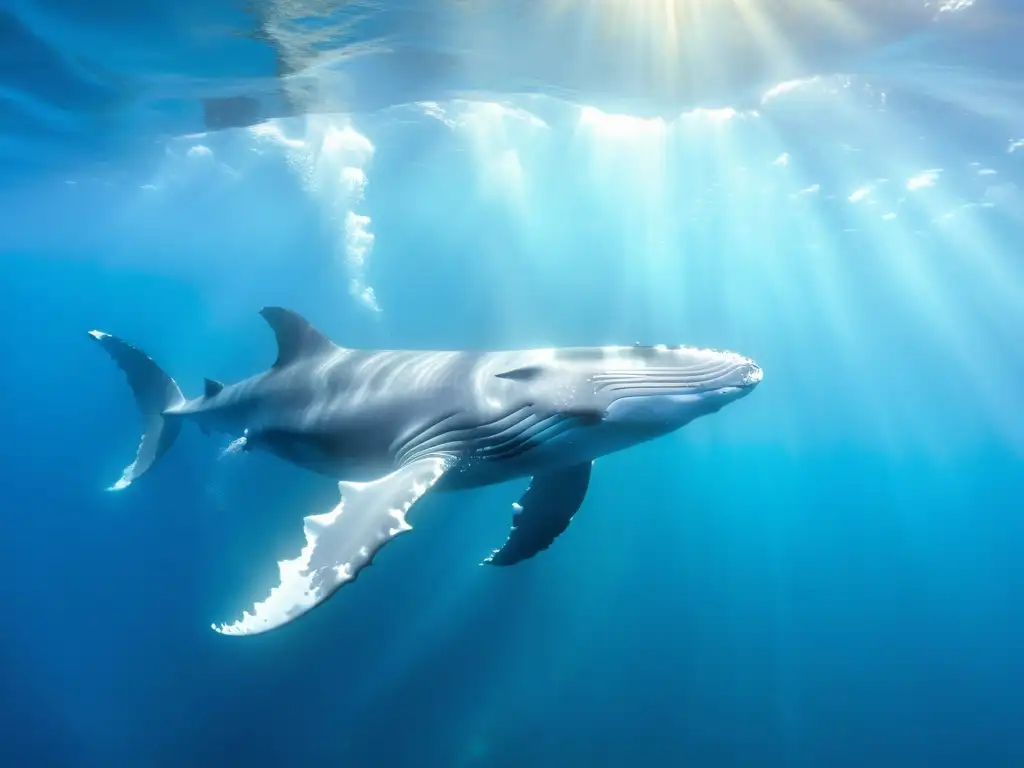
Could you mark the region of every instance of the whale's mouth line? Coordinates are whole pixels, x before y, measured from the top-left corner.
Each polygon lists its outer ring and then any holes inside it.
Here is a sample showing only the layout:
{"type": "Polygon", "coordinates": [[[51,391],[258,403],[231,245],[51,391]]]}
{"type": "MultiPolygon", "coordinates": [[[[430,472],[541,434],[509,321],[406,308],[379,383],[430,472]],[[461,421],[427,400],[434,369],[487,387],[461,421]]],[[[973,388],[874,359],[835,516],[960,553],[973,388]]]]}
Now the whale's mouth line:
{"type": "Polygon", "coordinates": [[[759,377],[757,380],[747,379],[722,383],[687,384],[674,381],[657,382],[647,381],[632,383],[619,382],[598,387],[598,391],[613,393],[617,398],[659,395],[670,396],[704,396],[719,393],[727,393],[733,391],[748,391],[754,389],[760,382],[759,377]]]}
{"type": "Polygon", "coordinates": [[[693,395],[698,396],[754,389],[764,377],[761,368],[749,360],[738,366],[733,360],[698,370],[673,368],[660,368],[631,371],[608,371],[596,374],[590,379],[598,391],[613,393],[616,397],[662,395],[693,395]]]}
{"type": "Polygon", "coordinates": [[[728,402],[747,396],[763,379],[762,369],[751,361],[739,365],[735,363],[710,366],[701,370],[662,369],[639,371],[605,372],[595,375],[592,379],[595,389],[611,399],[606,407],[603,420],[608,420],[615,408],[645,400],[661,400],[663,408],[687,408],[716,410],[728,402]]]}

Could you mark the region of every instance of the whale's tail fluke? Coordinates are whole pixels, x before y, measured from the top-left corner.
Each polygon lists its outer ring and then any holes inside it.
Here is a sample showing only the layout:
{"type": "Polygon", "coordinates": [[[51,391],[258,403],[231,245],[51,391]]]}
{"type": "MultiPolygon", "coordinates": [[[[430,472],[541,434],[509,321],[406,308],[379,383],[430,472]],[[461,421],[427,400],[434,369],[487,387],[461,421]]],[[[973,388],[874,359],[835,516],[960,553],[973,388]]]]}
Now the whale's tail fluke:
{"type": "Polygon", "coordinates": [[[135,460],[123,470],[122,477],[107,490],[121,490],[149,470],[158,459],[170,448],[180,431],[181,419],[165,417],[166,411],[183,403],[185,399],[176,383],[151,359],[143,352],[114,336],[95,330],[88,332],[106,351],[125,373],[143,417],[145,426],[135,460]]]}

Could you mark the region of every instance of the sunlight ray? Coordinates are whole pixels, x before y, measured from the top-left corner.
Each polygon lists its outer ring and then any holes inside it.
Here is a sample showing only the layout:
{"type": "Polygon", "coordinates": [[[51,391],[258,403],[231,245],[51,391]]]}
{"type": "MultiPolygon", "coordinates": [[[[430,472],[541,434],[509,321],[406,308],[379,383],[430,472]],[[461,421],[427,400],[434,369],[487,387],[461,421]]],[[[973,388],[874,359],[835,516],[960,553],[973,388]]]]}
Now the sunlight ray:
{"type": "MultiPolygon", "coordinates": [[[[895,254],[879,264],[899,282],[900,294],[910,298],[950,350],[956,372],[967,380],[971,392],[981,395],[974,400],[984,411],[991,427],[1005,434],[1005,414],[1010,413],[1009,392],[997,385],[1004,377],[992,373],[1000,370],[999,354],[988,346],[971,321],[952,299],[949,289],[936,275],[936,265],[929,262],[924,242],[903,224],[881,230],[873,223],[865,225],[862,231],[876,260],[883,254],[895,254]]],[[[900,158],[881,156],[877,162],[895,170],[907,163],[907,148],[913,146],[917,127],[889,119],[841,104],[836,107],[842,110],[843,119],[867,140],[876,139],[874,145],[900,149],[900,158]]],[[[940,191],[934,203],[913,195],[902,198],[902,208],[908,211],[921,210],[930,221],[951,204],[940,191]]],[[[985,260],[986,292],[998,295],[1004,290],[997,283],[1003,283],[1015,296],[1004,299],[1008,306],[1021,306],[1013,303],[1020,291],[1013,280],[1002,280],[990,260],[985,260]]],[[[939,422],[925,418],[919,409],[908,408],[900,414],[905,419],[916,415],[919,429],[931,435],[930,443],[933,450],[939,452],[946,441],[938,430],[939,422]]],[[[974,230],[975,242],[953,242],[954,250],[959,253],[985,251],[984,244],[991,239],[980,230],[974,230]]],[[[952,147],[944,147],[943,154],[954,151],[952,147]]]]}
{"type": "MultiPolygon", "coordinates": [[[[752,152],[750,147],[767,142],[777,148],[777,138],[766,123],[760,121],[748,127],[749,131],[737,136],[740,126],[732,125],[716,131],[701,144],[697,156],[708,156],[721,190],[704,210],[699,225],[694,228],[693,240],[698,250],[694,253],[681,253],[679,257],[687,270],[696,270],[705,276],[704,286],[718,295],[713,305],[722,307],[720,319],[726,337],[740,339],[754,328],[772,327],[782,360],[814,359],[807,335],[801,331],[801,317],[794,307],[801,303],[794,298],[804,290],[805,283],[793,275],[799,273],[805,254],[798,249],[781,247],[788,239],[788,219],[784,212],[775,210],[775,190],[765,187],[759,167],[760,152],[752,152]],[[728,274],[728,280],[709,280],[715,274],[728,274]]],[[[802,439],[798,401],[779,400],[776,405],[780,427],[775,438],[789,450],[796,451],[802,439]]],[[[794,369],[780,375],[792,378],[793,386],[812,393],[817,388],[814,382],[805,378],[805,371],[794,369]]],[[[703,295],[697,305],[706,304],[708,297],[703,295]]]]}
{"type": "Polygon", "coordinates": [[[915,95],[928,98],[943,106],[965,111],[1009,132],[1017,131],[1024,120],[1024,86],[1018,81],[993,77],[955,67],[921,67],[902,65],[886,75],[886,79],[915,95]]]}
{"type": "MultiPolygon", "coordinates": [[[[816,354],[803,327],[806,320],[796,308],[808,300],[807,281],[801,279],[805,261],[815,255],[800,247],[793,248],[790,230],[794,224],[789,210],[782,206],[777,181],[779,174],[765,175],[762,149],[753,153],[749,147],[770,145],[770,155],[782,148],[768,121],[759,121],[755,131],[736,140],[734,131],[727,130],[715,133],[710,155],[721,175],[744,168],[739,184],[730,179],[722,210],[709,212],[709,219],[721,221],[722,238],[720,248],[710,249],[704,267],[712,273],[723,271],[732,277],[719,283],[729,337],[740,333],[748,321],[759,327],[772,326],[786,360],[812,360],[816,354]]],[[[798,401],[783,401],[776,406],[787,411],[779,416],[787,431],[779,436],[781,443],[795,451],[801,440],[798,401]]],[[[793,386],[801,391],[812,392],[818,388],[806,369],[791,370],[793,386]]]]}

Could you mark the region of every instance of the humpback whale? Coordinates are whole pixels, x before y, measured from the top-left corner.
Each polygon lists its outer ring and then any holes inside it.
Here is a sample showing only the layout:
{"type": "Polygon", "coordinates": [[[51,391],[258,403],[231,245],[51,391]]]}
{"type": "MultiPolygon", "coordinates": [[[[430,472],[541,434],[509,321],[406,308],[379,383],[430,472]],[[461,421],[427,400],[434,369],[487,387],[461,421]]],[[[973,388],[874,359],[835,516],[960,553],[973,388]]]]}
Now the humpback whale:
{"type": "Polygon", "coordinates": [[[548,548],[566,528],[584,501],[594,459],[669,433],[750,393],[762,379],[762,370],[748,358],[735,353],[681,346],[584,347],[517,351],[445,351],[367,350],[340,347],[294,311],[268,306],[260,312],[277,338],[277,359],[267,371],[231,385],[207,378],[202,395],[187,400],[173,379],[141,350],[101,330],[89,332],[125,373],[145,423],[136,457],[110,490],[123,489],[145,473],[170,448],[185,422],[234,436],[240,450],[264,450],[298,466],[338,481],[341,500],[332,510],[304,517],[305,544],[295,558],[279,562],[280,583],[235,622],[211,625],[225,635],[255,635],[285,625],[320,604],[360,573],[387,542],[412,529],[407,517],[427,492],[467,489],[530,476],[530,486],[514,506],[509,538],[483,562],[496,566],[514,565],[548,548]]]}

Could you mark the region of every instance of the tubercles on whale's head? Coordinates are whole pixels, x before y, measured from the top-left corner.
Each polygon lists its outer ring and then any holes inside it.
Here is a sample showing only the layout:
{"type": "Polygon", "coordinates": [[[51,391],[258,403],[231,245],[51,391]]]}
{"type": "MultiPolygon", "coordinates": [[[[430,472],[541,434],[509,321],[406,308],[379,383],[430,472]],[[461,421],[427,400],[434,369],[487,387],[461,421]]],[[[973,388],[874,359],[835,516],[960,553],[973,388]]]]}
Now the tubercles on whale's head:
{"type": "Polygon", "coordinates": [[[763,371],[752,359],[733,352],[685,346],[634,346],[571,348],[539,351],[534,357],[526,354],[507,369],[494,375],[507,381],[527,398],[549,413],[573,416],[588,414],[587,425],[607,424],[616,425],[646,433],[671,431],[702,415],[712,413],[750,393],[763,380],[763,371]]]}
{"type": "Polygon", "coordinates": [[[751,359],[733,352],[690,347],[656,347],[634,347],[632,363],[620,366],[610,366],[592,376],[596,395],[607,398],[606,417],[611,422],[640,427],[675,429],[700,416],[718,411],[724,406],[749,394],[763,380],[763,370],[751,359]]]}

